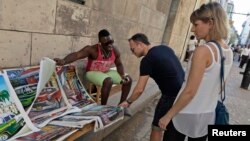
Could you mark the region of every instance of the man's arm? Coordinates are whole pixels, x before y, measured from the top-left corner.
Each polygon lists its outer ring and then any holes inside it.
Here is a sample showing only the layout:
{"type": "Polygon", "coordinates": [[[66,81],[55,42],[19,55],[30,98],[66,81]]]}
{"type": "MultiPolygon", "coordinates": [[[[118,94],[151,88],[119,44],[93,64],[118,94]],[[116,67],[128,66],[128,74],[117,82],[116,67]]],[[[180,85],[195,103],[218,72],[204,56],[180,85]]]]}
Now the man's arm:
{"type": "Polygon", "coordinates": [[[76,52],[71,53],[68,55],[63,59],[58,58],[54,58],[54,61],[55,59],[57,65],[63,65],[68,64],[80,59],[83,59],[89,56],[91,52],[92,46],[86,46],[80,50],[76,52]]]}
{"type": "Polygon", "coordinates": [[[125,101],[120,104],[120,106],[125,107],[129,107],[130,104],[139,98],[145,89],[147,82],[149,78],[149,76],[147,75],[145,76],[140,76],[138,81],[133,91],[131,96],[125,101]]]}
{"type": "Polygon", "coordinates": [[[124,70],[124,69],[120,56],[120,52],[118,50],[118,48],[117,50],[114,46],[113,49],[114,47],[114,51],[116,58],[114,63],[115,63],[117,70],[117,71],[120,75],[122,77],[125,75],[124,70]]]}

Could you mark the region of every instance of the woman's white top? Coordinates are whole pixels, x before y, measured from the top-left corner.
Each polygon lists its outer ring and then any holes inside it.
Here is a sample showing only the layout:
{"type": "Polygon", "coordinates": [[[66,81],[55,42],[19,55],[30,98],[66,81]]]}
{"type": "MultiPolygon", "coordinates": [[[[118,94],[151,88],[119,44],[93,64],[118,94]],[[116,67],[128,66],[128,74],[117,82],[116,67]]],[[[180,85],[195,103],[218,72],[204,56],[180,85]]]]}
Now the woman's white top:
{"type": "MultiPolygon", "coordinates": [[[[205,69],[204,75],[198,89],[196,94],[187,106],[180,111],[176,116],[174,116],[172,120],[175,127],[178,131],[190,137],[195,138],[204,136],[208,134],[208,125],[213,125],[215,121],[215,110],[219,97],[219,93],[221,88],[220,75],[220,71],[221,67],[220,60],[221,60],[219,50],[216,46],[216,44],[212,43],[217,50],[218,56],[217,62],[215,59],[214,54],[211,48],[206,44],[204,45],[208,48],[212,55],[212,62],[210,66],[205,69]]],[[[226,57],[224,69],[224,76],[226,80],[232,66],[233,60],[233,53],[230,48],[226,49],[222,48],[223,55],[226,57]]],[[[186,81],[185,81],[176,99],[177,100],[182,91],[186,85],[186,81]]],[[[191,63],[189,63],[186,74],[187,73],[186,77],[188,76],[190,71],[191,63]]]]}

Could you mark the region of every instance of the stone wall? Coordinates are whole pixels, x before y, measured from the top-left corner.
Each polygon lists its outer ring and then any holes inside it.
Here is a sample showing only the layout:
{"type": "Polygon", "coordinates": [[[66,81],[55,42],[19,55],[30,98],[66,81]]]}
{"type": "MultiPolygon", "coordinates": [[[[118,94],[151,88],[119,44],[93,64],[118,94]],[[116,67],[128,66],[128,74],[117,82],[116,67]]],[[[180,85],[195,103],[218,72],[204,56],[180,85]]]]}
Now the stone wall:
{"type": "MultiPolygon", "coordinates": [[[[0,66],[4,68],[24,66],[37,65],[42,57],[47,57],[51,58],[58,57],[62,58],[69,53],[76,51],[87,45],[97,43],[97,37],[98,31],[104,28],[109,30],[115,40],[115,44],[121,52],[124,65],[127,73],[131,74],[135,79],[138,75],[139,59],[138,59],[132,55],[129,49],[127,39],[132,35],[138,32],[142,32],[148,35],[150,40],[153,45],[161,43],[169,13],[171,2],[173,0],[86,0],[85,5],[78,4],[67,0],[0,0],[0,45],[1,51],[0,62],[0,66]]],[[[82,62],[78,62],[78,66],[82,66],[82,62]]]]}
{"type": "Polygon", "coordinates": [[[129,49],[127,39],[132,35],[138,32],[142,32],[148,35],[152,44],[157,44],[161,43],[168,15],[171,0],[96,0],[86,1],[85,5],[78,4],[67,0],[21,0],[0,0],[0,45],[1,49],[0,66],[6,68],[11,67],[37,65],[42,57],[46,56],[50,58],[59,57],[63,57],[69,53],[76,51],[89,44],[93,44],[97,42],[97,35],[98,31],[104,28],[109,30],[115,40],[115,44],[121,52],[123,61],[127,72],[135,76],[138,76],[138,67],[139,59],[136,59],[131,53],[129,49]]]}
{"type": "MultiPolygon", "coordinates": [[[[0,47],[1,51],[0,62],[0,67],[4,68],[25,66],[38,65],[42,57],[46,57],[53,58],[57,57],[62,58],[68,54],[79,50],[86,45],[94,44],[98,42],[97,35],[99,30],[106,28],[110,31],[115,41],[115,44],[121,52],[121,56],[126,70],[133,78],[137,78],[140,59],[131,54],[127,39],[137,32],[145,33],[149,38],[152,45],[161,44],[167,44],[175,50],[176,54],[181,60],[184,56],[190,33],[191,25],[189,21],[189,17],[192,11],[208,0],[118,0],[86,0],[85,6],[68,0],[0,0],[0,47]]],[[[81,71],[86,61],[75,61],[81,71]]]]}
{"type": "Polygon", "coordinates": [[[162,43],[165,44],[169,45],[171,47],[175,50],[176,54],[180,59],[181,60],[183,60],[189,39],[191,32],[191,26],[192,26],[189,18],[191,14],[195,9],[199,8],[200,5],[208,1],[209,0],[174,0],[171,5],[171,9],[169,13],[169,19],[167,22],[166,28],[163,37],[162,43]]]}

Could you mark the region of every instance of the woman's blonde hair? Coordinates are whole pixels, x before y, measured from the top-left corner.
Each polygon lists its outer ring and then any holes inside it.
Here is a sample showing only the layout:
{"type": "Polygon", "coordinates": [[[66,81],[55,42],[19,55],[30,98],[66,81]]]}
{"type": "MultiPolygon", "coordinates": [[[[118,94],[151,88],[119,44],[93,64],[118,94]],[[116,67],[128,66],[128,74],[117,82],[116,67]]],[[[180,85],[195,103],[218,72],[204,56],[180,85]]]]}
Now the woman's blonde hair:
{"type": "Polygon", "coordinates": [[[210,22],[208,21],[212,20],[214,25],[209,34],[212,41],[213,40],[228,39],[229,29],[229,21],[227,15],[225,11],[222,7],[218,2],[211,2],[206,4],[201,5],[201,7],[193,12],[190,17],[190,20],[194,25],[195,21],[200,20],[204,22],[205,23],[210,22]]]}

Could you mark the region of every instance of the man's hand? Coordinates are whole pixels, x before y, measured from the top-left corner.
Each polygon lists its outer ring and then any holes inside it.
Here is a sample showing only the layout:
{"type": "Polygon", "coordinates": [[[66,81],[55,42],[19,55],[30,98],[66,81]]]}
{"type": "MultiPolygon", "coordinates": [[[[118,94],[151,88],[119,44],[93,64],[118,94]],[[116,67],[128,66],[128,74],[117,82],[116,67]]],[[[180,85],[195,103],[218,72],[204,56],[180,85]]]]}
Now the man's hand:
{"type": "Polygon", "coordinates": [[[126,101],[123,102],[118,105],[125,108],[127,108],[131,105],[126,101]]]}
{"type": "Polygon", "coordinates": [[[54,58],[54,61],[57,63],[55,64],[61,66],[65,65],[65,60],[58,58],[54,58]]]}

